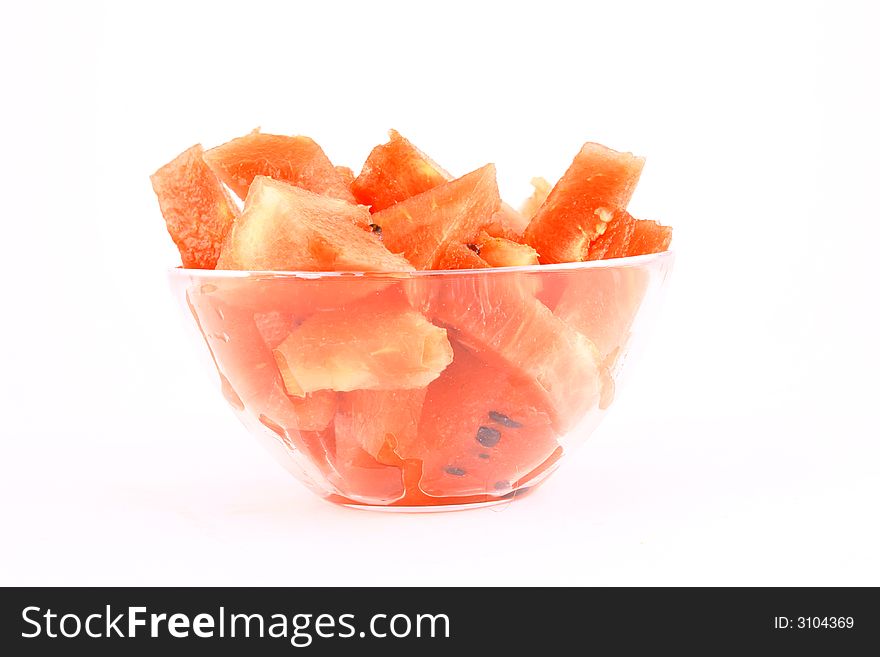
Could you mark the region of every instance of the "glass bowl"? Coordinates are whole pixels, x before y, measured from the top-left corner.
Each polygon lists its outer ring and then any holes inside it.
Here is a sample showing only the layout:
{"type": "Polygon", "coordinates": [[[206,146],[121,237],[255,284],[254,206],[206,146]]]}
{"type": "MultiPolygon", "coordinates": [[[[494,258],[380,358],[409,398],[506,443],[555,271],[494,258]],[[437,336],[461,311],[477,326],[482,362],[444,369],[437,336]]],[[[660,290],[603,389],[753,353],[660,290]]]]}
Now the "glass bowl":
{"type": "Polygon", "coordinates": [[[642,335],[675,259],[670,251],[657,254],[582,263],[469,270],[377,273],[257,272],[175,269],[170,272],[171,287],[192,319],[217,369],[221,392],[243,422],[285,468],[317,494],[331,502],[362,508],[394,510],[447,510],[503,503],[531,491],[557,469],[563,458],[589,436],[613,401],[627,357],[642,335]]]}

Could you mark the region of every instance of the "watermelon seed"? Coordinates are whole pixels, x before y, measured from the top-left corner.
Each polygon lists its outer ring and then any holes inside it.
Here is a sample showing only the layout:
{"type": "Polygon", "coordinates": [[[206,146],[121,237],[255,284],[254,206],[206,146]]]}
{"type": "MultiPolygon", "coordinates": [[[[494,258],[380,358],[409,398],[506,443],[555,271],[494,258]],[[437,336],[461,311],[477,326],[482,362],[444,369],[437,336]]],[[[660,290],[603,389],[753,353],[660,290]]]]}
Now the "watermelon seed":
{"type": "Polygon", "coordinates": [[[464,469],[457,467],[453,466],[449,466],[445,468],[445,473],[456,476],[464,476],[466,473],[464,469]]]}
{"type": "Polygon", "coordinates": [[[485,447],[494,447],[499,441],[501,437],[500,431],[491,427],[480,426],[476,436],[476,440],[485,447]]]}
{"type": "Polygon", "coordinates": [[[490,457],[491,456],[487,453],[480,453],[478,456],[479,458],[484,459],[489,459],[490,457]]]}
{"type": "Polygon", "coordinates": [[[371,223],[369,226],[372,232],[381,240],[382,240],[382,230],[381,226],[377,224],[371,223]]]}
{"type": "Polygon", "coordinates": [[[469,243],[465,246],[480,256],[480,252],[481,250],[478,244],[469,243]]]}
{"type": "Polygon", "coordinates": [[[510,488],[510,483],[507,481],[499,481],[494,484],[494,488],[497,490],[504,490],[510,488]]]}
{"type": "Polygon", "coordinates": [[[488,415],[490,419],[506,427],[513,428],[521,428],[523,425],[520,423],[503,414],[496,411],[490,411],[488,415]]]}

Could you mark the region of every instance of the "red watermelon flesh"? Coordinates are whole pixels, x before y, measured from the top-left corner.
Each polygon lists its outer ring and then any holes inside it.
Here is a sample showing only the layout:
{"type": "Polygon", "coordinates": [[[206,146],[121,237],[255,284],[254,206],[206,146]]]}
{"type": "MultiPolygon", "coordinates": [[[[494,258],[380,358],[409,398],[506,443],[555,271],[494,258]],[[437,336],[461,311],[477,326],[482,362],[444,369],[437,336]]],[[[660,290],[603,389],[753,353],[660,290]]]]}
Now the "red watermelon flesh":
{"type": "Polygon", "coordinates": [[[538,254],[530,245],[523,244],[501,237],[493,237],[484,232],[477,240],[480,257],[493,267],[523,266],[538,265],[538,254]]]}
{"type": "Polygon", "coordinates": [[[635,225],[635,221],[631,215],[623,209],[614,212],[612,218],[608,223],[604,233],[594,240],[589,247],[586,260],[595,260],[625,257],[628,252],[629,245],[635,225]]]}
{"type": "Polygon", "coordinates": [[[336,425],[337,444],[352,442],[378,461],[383,459],[383,450],[387,447],[398,454],[407,452],[418,439],[417,430],[427,387],[412,389],[384,390],[356,390],[340,394],[340,401],[336,425]]]}
{"type": "Polygon", "coordinates": [[[237,207],[218,179],[204,162],[202,146],[197,144],[185,151],[151,175],[151,182],[169,233],[181,254],[183,268],[214,269],[220,254],[221,246],[238,212],[237,207]]]}
{"type": "Polygon", "coordinates": [[[528,218],[507,204],[502,202],[501,206],[488,223],[481,227],[485,231],[492,236],[516,241],[520,240],[529,222],[528,218]]]}
{"type": "MultiPolygon", "coordinates": [[[[378,212],[409,198],[427,191],[452,180],[453,176],[396,131],[390,129],[388,142],[375,147],[368,157],[360,174],[352,185],[352,189],[359,203],[371,206],[371,212],[378,212]]],[[[521,236],[529,221],[506,203],[502,203],[498,211],[481,226],[494,236],[512,238],[521,236]]]]}
{"type": "Polygon", "coordinates": [[[298,325],[274,351],[286,391],[295,396],[320,390],[350,391],[422,388],[437,377],[452,360],[452,351],[445,329],[432,324],[421,314],[411,308],[403,295],[388,293],[329,310],[316,312],[298,325]]]}
{"type": "Polygon", "coordinates": [[[439,282],[430,278],[409,280],[406,288],[413,305],[433,321],[449,328],[451,335],[487,361],[494,359],[502,365],[517,370],[522,378],[535,383],[535,390],[549,409],[555,426],[560,433],[567,431],[598,403],[601,391],[600,358],[595,346],[586,338],[556,316],[531,294],[523,292],[535,286],[529,272],[499,272],[495,274],[470,274],[463,272],[448,276],[439,282]]]}
{"type": "Polygon", "coordinates": [[[449,174],[406,139],[394,130],[389,130],[389,142],[376,146],[370,153],[359,175],[352,184],[352,191],[359,203],[371,206],[371,212],[378,212],[408,198],[422,193],[453,179],[449,174]]]}
{"type": "Polygon", "coordinates": [[[315,312],[339,308],[361,298],[375,296],[386,290],[393,295],[395,287],[400,288],[399,282],[390,277],[375,277],[336,275],[313,278],[266,272],[242,277],[216,278],[200,287],[218,302],[250,311],[265,342],[273,348],[282,342],[296,325],[315,312]]]}
{"type": "Polygon", "coordinates": [[[500,203],[493,164],[480,169],[405,200],[372,215],[372,222],[381,227],[382,242],[391,252],[403,254],[416,269],[432,269],[443,255],[443,247],[450,242],[467,242],[492,215],[498,208],[500,203]]]}
{"type": "Polygon", "coordinates": [[[371,504],[387,504],[398,500],[405,495],[404,472],[400,467],[382,464],[352,441],[337,442],[334,463],[335,476],[329,477],[330,482],[348,502],[371,504]]]}
{"type": "Polygon", "coordinates": [[[283,342],[297,324],[298,320],[295,316],[276,310],[270,310],[266,312],[260,312],[254,313],[254,322],[263,341],[270,349],[273,349],[283,342]]]}
{"type": "Polygon", "coordinates": [[[614,267],[580,271],[571,276],[554,309],[554,314],[570,326],[590,339],[596,346],[603,362],[608,368],[613,368],[618,355],[623,351],[629,339],[631,329],[649,282],[649,274],[643,269],[614,267]]]}
{"type": "Polygon", "coordinates": [[[418,440],[397,448],[402,457],[422,459],[421,490],[431,496],[494,495],[500,496],[510,492],[514,483],[546,460],[558,446],[549,409],[542,405],[542,395],[533,380],[525,379],[513,367],[485,362],[464,348],[456,346],[454,362],[443,375],[428,387],[418,429],[418,440]]]}
{"type": "Polygon", "coordinates": [[[265,415],[258,417],[260,423],[276,435],[287,448],[288,450],[301,453],[316,467],[323,477],[330,479],[336,474],[334,462],[335,449],[333,428],[332,424],[320,431],[292,431],[281,426],[265,415]]]}
{"type": "Polygon", "coordinates": [[[389,251],[376,236],[363,228],[369,225],[370,216],[366,208],[328,197],[318,195],[297,187],[259,175],[252,184],[243,211],[230,231],[217,264],[217,269],[321,271],[409,271],[413,268],[404,258],[389,251]]]}
{"type": "Polygon", "coordinates": [[[524,241],[537,249],[542,264],[582,261],[587,257],[590,244],[603,233],[614,212],[625,209],[634,191],[645,160],[628,153],[620,153],[594,143],[586,143],[564,175],[556,184],[529,224],[524,234],[524,241]]]}
{"type": "Polygon", "coordinates": [[[334,166],[335,169],[339,175],[345,185],[350,189],[355,179],[354,173],[351,168],[344,166],[334,166]]]}
{"type": "Polygon", "coordinates": [[[435,268],[441,270],[470,269],[477,269],[488,268],[490,265],[478,255],[479,248],[472,244],[468,245],[456,242],[450,242],[443,247],[435,263],[435,268]]]}
{"type": "Polygon", "coordinates": [[[265,176],[306,189],[317,194],[329,196],[356,203],[343,175],[334,166],[318,144],[308,137],[266,134],[255,130],[249,134],[232,140],[205,153],[205,160],[221,180],[241,198],[245,199],[252,181],[258,176],[265,176]]]}
{"type": "Polygon", "coordinates": [[[669,248],[672,236],[672,228],[649,220],[636,220],[627,251],[628,256],[642,255],[662,252],[669,248]]]}
{"type": "Polygon", "coordinates": [[[192,289],[187,295],[190,308],[209,349],[225,386],[230,389],[225,393],[238,410],[246,410],[256,418],[263,417],[291,432],[321,430],[327,427],[336,412],[337,399],[335,393],[324,391],[299,397],[292,397],[286,393],[271,349],[264,341],[251,310],[229,304],[221,298],[192,289]]]}

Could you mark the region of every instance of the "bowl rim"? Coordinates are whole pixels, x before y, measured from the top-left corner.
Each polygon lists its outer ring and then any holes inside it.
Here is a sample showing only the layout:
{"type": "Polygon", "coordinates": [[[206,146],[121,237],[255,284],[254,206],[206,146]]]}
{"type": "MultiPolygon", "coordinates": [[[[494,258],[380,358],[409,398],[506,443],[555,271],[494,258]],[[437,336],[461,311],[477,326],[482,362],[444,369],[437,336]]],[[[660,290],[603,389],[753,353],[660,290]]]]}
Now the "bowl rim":
{"type": "Polygon", "coordinates": [[[557,271],[573,271],[597,269],[628,268],[641,267],[668,260],[674,260],[675,250],[669,249],[656,253],[616,258],[577,262],[469,269],[397,271],[307,271],[285,270],[225,270],[186,268],[181,266],[169,268],[169,276],[184,276],[232,278],[258,277],[263,278],[279,278],[326,279],[356,277],[363,278],[386,277],[406,278],[439,277],[463,275],[494,275],[507,272],[534,273],[557,271]]]}

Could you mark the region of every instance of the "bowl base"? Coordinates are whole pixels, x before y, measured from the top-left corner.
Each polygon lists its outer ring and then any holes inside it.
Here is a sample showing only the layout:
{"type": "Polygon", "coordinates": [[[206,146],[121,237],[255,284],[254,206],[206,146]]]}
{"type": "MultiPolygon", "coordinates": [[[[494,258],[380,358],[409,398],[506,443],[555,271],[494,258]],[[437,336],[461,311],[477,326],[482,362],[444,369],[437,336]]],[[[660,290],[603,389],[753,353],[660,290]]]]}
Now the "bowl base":
{"type": "Polygon", "coordinates": [[[361,504],[349,501],[337,501],[332,498],[324,498],[338,505],[353,509],[365,511],[373,511],[393,513],[434,513],[464,511],[474,509],[499,507],[507,505],[524,497],[536,487],[530,486],[496,499],[485,501],[445,504],[427,505],[403,505],[399,504],[381,505],[361,504]]]}

